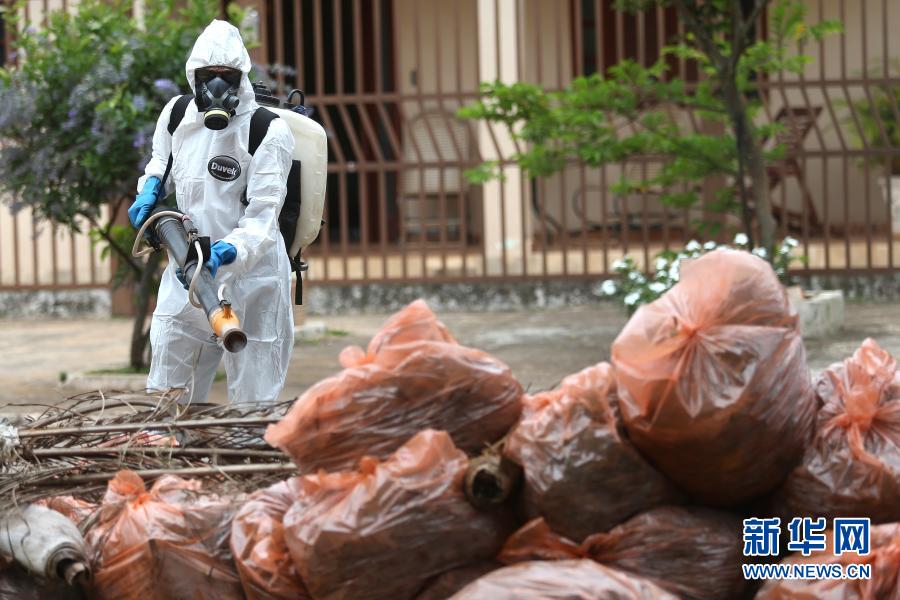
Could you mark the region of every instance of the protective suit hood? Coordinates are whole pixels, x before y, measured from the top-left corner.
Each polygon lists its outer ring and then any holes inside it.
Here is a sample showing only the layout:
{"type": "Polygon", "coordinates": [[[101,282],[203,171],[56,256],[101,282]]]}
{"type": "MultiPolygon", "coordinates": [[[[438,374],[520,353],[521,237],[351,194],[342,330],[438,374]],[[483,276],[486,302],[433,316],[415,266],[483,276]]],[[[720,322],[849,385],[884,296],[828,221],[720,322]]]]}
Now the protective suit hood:
{"type": "Polygon", "coordinates": [[[195,71],[200,68],[212,66],[225,66],[238,69],[243,73],[240,84],[238,95],[240,102],[236,110],[236,114],[241,114],[256,108],[255,96],[248,75],[252,66],[248,52],[243,43],[239,30],[231,24],[221,20],[213,20],[198,37],[186,63],[186,76],[192,92],[196,94],[195,83],[195,71]]]}

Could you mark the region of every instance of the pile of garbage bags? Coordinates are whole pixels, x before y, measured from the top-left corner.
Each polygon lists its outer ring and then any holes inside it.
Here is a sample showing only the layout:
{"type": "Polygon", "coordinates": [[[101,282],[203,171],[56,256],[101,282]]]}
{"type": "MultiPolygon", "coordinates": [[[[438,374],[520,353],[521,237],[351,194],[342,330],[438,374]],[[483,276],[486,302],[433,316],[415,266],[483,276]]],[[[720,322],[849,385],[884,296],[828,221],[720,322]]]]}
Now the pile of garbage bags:
{"type": "Polygon", "coordinates": [[[366,455],[385,460],[406,441],[421,430],[430,428],[448,432],[461,451],[475,453],[503,436],[517,420],[521,411],[522,389],[507,365],[486,353],[459,345],[423,301],[417,301],[390,319],[365,352],[358,348],[348,348],[339,357],[344,371],[316,384],[300,397],[282,421],[268,429],[265,441],[289,454],[302,474],[322,469],[331,471],[351,469],[366,455]]]}
{"type": "Polygon", "coordinates": [[[163,476],[148,488],[135,473],[122,472],[111,481],[98,507],[59,497],[46,504],[84,526],[92,573],[88,595],[99,598],[213,598],[365,600],[599,599],[900,598],[900,375],[894,358],[869,339],[850,357],[811,380],[795,313],[769,264],[747,253],[719,249],[682,266],[680,282],[662,298],[638,310],[612,345],[611,359],[570,375],[554,390],[527,395],[500,359],[459,344],[423,301],[414,302],[390,319],[366,348],[348,348],[339,357],[344,370],[308,389],[280,422],[269,427],[265,440],[291,457],[298,468],[294,476],[247,495],[221,496],[193,481],[163,476]],[[784,547],[768,561],[867,562],[874,568],[871,580],[753,582],[743,575],[742,519],[766,517],[869,517],[874,524],[870,556],[789,555],[784,547]]]}

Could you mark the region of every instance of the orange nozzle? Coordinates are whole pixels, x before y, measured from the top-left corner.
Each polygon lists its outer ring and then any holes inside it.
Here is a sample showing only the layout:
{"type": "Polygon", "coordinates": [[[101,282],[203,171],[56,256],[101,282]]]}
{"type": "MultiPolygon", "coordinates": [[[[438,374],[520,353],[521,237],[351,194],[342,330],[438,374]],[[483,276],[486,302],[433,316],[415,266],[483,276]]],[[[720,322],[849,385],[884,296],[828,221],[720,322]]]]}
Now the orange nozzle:
{"type": "Polygon", "coordinates": [[[209,317],[210,324],[215,334],[223,340],[223,344],[226,350],[233,353],[242,351],[247,343],[247,337],[240,327],[240,321],[231,309],[229,305],[226,304],[215,310],[209,317]]]}

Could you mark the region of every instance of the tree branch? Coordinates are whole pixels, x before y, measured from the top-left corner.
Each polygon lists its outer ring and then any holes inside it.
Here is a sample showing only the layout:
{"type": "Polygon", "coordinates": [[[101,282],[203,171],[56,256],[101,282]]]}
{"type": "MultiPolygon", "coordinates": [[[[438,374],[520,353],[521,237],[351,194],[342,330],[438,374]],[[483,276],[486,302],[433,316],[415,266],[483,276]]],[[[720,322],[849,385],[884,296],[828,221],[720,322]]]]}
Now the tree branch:
{"type": "Polygon", "coordinates": [[[710,58],[713,62],[723,66],[727,64],[725,58],[716,46],[713,38],[708,33],[708,31],[687,5],[686,0],[674,0],[673,3],[681,19],[685,24],[688,30],[696,39],[701,48],[710,58]]]}
{"type": "MultiPolygon", "coordinates": [[[[668,89],[662,87],[662,92],[653,89],[643,88],[637,85],[631,85],[630,90],[636,98],[637,112],[634,114],[643,114],[648,107],[666,103],[674,105],[680,108],[686,108],[725,115],[729,114],[723,106],[705,103],[697,100],[696,96],[692,96],[684,93],[669,93],[668,89]]],[[[617,108],[600,105],[599,109],[605,112],[615,112],[617,108]]],[[[597,110],[598,106],[584,106],[584,110],[597,110]]],[[[631,113],[625,113],[627,117],[631,118],[631,113]]]]}
{"type": "Polygon", "coordinates": [[[106,229],[96,220],[95,216],[85,211],[78,213],[87,219],[91,224],[108,243],[112,249],[133,271],[135,275],[139,277],[143,272],[143,268],[136,264],[131,255],[116,244],[106,229]]]}
{"type": "Polygon", "coordinates": [[[742,50],[741,33],[744,30],[745,24],[743,20],[743,9],[739,0],[732,0],[732,27],[731,54],[728,61],[729,67],[729,73],[735,73],[742,50]]]}
{"type": "Polygon", "coordinates": [[[743,20],[740,27],[736,33],[737,51],[733,53],[737,55],[741,54],[749,45],[749,35],[751,30],[759,19],[763,11],[768,4],[770,0],[756,0],[753,8],[750,14],[747,18],[743,20]]]}
{"type": "Polygon", "coordinates": [[[700,152],[694,147],[684,144],[682,139],[669,137],[666,133],[656,128],[651,127],[645,122],[636,118],[631,120],[631,124],[640,127],[646,131],[655,135],[667,137],[671,143],[678,146],[674,151],[660,154],[678,157],[683,157],[688,156],[696,162],[704,164],[713,170],[722,172],[733,177],[737,177],[738,173],[736,170],[729,168],[724,164],[716,160],[716,157],[712,157],[700,152]]]}

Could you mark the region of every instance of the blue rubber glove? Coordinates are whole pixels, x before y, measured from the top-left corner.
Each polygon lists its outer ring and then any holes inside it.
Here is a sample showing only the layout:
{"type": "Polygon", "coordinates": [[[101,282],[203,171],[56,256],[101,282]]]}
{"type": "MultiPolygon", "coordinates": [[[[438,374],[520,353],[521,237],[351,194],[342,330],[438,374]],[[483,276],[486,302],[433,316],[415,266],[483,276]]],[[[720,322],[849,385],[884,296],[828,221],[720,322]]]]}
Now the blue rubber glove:
{"type": "Polygon", "coordinates": [[[210,251],[211,257],[205,264],[214,278],[217,271],[220,266],[230,264],[236,259],[237,253],[237,249],[231,243],[220,240],[211,245],[210,251]]]}
{"type": "Polygon", "coordinates": [[[150,177],[146,181],[141,191],[136,197],[135,201],[128,210],[129,220],[134,228],[140,228],[146,220],[155,205],[158,198],[161,187],[161,182],[159,178],[155,177],[150,177]]]}

